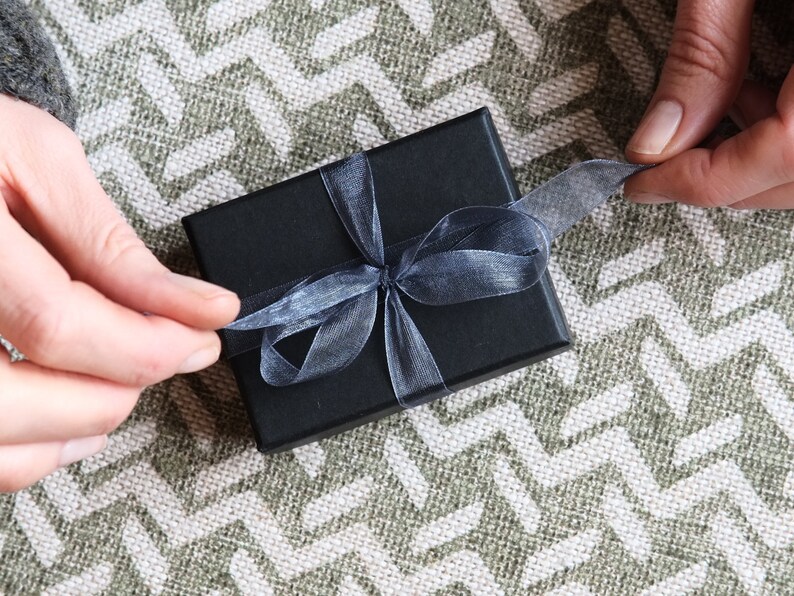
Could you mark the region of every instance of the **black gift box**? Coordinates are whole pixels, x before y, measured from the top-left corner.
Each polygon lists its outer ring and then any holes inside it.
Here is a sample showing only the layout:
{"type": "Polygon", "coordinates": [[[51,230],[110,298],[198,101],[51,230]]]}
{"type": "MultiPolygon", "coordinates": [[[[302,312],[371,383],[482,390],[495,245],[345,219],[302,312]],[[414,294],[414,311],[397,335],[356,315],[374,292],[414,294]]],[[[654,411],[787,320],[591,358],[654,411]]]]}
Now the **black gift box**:
{"type": "MultiPolygon", "coordinates": [[[[361,256],[337,216],[318,171],[312,172],[187,217],[182,220],[204,278],[246,297],[287,284],[361,256]]],[[[367,152],[371,165],[384,240],[387,247],[428,232],[440,218],[457,208],[480,205],[503,205],[521,197],[488,109],[482,109],[367,152]]],[[[456,391],[562,352],[571,345],[569,332],[548,272],[539,282],[524,292],[449,306],[426,306],[404,297],[403,302],[427,343],[450,390],[456,391]]],[[[302,445],[400,411],[391,384],[385,358],[382,297],[377,322],[365,347],[351,366],[329,377],[285,387],[268,386],[260,376],[258,348],[229,358],[261,451],[274,452],[302,445]]],[[[309,344],[298,337],[282,341],[278,349],[298,366],[309,344]]]]}

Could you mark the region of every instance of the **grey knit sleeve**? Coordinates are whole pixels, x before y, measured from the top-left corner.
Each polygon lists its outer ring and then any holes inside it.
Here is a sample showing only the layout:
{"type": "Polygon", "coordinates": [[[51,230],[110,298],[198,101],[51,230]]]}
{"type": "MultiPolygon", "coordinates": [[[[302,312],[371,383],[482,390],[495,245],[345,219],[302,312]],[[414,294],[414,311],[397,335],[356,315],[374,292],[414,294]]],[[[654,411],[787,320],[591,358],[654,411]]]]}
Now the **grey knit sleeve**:
{"type": "Polygon", "coordinates": [[[47,111],[72,128],[75,127],[77,112],[70,88],[53,45],[27,7],[19,0],[0,0],[0,93],[5,93],[28,102],[47,111]]]}

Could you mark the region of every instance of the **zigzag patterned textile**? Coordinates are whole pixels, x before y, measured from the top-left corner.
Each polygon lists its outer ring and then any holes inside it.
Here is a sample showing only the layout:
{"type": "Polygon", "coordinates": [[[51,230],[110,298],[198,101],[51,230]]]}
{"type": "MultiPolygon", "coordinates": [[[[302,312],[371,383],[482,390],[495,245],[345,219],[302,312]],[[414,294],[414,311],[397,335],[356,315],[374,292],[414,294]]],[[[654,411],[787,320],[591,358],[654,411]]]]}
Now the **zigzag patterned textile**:
{"type": "MultiPolygon", "coordinates": [[[[635,206],[617,198],[556,242],[551,270],[577,342],[574,351],[451,397],[292,452],[269,457],[256,453],[233,379],[224,364],[153,387],[104,452],[0,501],[0,592],[7,594],[595,594],[794,594],[794,218],[787,212],[706,211],[675,205],[635,206]]],[[[173,269],[196,274],[179,217],[480,107],[490,106],[524,191],[579,160],[619,157],[650,96],[670,37],[675,8],[672,0],[106,0],[32,0],[32,5],[58,46],[83,111],[78,130],[99,179],[150,247],[173,269]]],[[[753,76],[771,83],[782,81],[794,56],[792,3],[759,0],[754,23],[753,76]]]]}

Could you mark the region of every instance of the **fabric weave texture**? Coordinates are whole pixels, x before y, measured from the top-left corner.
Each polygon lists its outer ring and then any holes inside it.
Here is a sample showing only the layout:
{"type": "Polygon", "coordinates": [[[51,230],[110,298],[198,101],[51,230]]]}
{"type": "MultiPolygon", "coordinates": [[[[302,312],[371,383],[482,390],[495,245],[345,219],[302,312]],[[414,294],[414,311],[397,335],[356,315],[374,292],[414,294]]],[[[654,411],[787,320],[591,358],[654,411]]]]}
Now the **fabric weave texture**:
{"type": "MultiPolygon", "coordinates": [[[[68,594],[794,594],[794,218],[787,212],[706,211],[678,205],[634,206],[617,197],[554,242],[551,272],[577,343],[572,352],[434,403],[289,453],[266,457],[256,452],[233,379],[225,364],[151,388],[103,454],[60,471],[24,492],[0,497],[0,592],[68,594]]],[[[522,190],[527,191],[579,160],[619,157],[652,93],[671,33],[675,7],[671,0],[227,0],[176,2],[161,0],[32,0],[30,6],[55,42],[82,111],[77,127],[97,176],[137,231],[164,262],[181,273],[196,273],[179,217],[486,105],[495,118],[522,190]]],[[[769,84],[780,83],[794,59],[794,14],[790,1],[759,0],[754,21],[752,75],[769,84]]]]}

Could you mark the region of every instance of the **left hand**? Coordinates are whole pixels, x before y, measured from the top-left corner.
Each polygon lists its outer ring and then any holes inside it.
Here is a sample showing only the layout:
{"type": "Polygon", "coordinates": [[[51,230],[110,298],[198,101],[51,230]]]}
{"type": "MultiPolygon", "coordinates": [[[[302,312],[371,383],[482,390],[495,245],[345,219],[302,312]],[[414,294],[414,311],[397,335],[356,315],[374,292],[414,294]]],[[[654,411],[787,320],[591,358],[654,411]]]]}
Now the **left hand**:
{"type": "Polygon", "coordinates": [[[120,215],[95,178],[77,135],[47,112],[0,93],[0,333],[24,353],[28,361],[11,364],[0,347],[0,493],[22,489],[57,469],[93,454],[105,446],[106,435],[122,423],[136,403],[142,388],[181,373],[195,372],[215,362],[221,349],[215,329],[231,321],[239,310],[239,299],[228,290],[171,272],[159,262],[120,215]]]}

